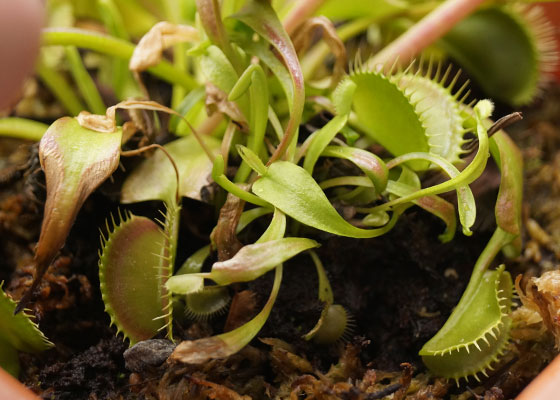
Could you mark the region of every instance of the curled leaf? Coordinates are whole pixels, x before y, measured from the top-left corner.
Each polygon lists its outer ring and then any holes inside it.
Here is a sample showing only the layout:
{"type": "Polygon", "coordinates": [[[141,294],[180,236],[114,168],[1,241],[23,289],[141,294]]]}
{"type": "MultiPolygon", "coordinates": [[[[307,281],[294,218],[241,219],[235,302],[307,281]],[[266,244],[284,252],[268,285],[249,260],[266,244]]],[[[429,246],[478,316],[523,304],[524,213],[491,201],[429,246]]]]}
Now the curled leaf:
{"type": "Polygon", "coordinates": [[[322,38],[329,47],[335,59],[332,75],[329,81],[329,87],[335,87],[345,73],[345,69],[348,62],[347,60],[346,49],[343,42],[338,35],[335,27],[332,21],[322,15],[318,17],[313,17],[304,22],[296,31],[293,37],[294,46],[297,52],[301,54],[307,50],[311,44],[311,40],[314,36],[313,31],[318,28],[321,28],[322,38]]]}
{"type": "Polygon", "coordinates": [[[503,131],[499,131],[493,135],[490,141],[490,150],[492,155],[498,164],[501,172],[501,178],[497,201],[495,207],[496,221],[499,227],[505,231],[518,236],[521,232],[521,213],[523,190],[523,158],[520,151],[508,135],[503,131]]]}
{"type": "Polygon", "coordinates": [[[130,70],[140,72],[156,65],[161,61],[164,50],[176,44],[186,42],[194,42],[200,40],[200,36],[198,30],[193,27],[185,25],[178,25],[163,21],[156,24],[143,36],[134,50],[129,62],[129,66],[130,70]]]}
{"type": "Polygon", "coordinates": [[[76,118],[64,117],[54,122],[45,133],[39,145],[39,154],[41,165],[46,175],[47,197],[41,231],[34,258],[36,269],[33,284],[18,306],[18,312],[31,297],[46,270],[64,243],[77,214],[87,197],[114,172],[119,163],[122,132],[120,128],[113,130],[109,133],[96,132],[81,126],[76,118]]]}
{"type": "Polygon", "coordinates": [[[334,146],[327,146],[320,156],[326,157],[332,157],[345,159],[350,161],[360,168],[364,173],[372,182],[378,194],[381,193],[386,189],[388,178],[388,170],[386,165],[377,155],[362,149],[352,147],[334,146]]]}

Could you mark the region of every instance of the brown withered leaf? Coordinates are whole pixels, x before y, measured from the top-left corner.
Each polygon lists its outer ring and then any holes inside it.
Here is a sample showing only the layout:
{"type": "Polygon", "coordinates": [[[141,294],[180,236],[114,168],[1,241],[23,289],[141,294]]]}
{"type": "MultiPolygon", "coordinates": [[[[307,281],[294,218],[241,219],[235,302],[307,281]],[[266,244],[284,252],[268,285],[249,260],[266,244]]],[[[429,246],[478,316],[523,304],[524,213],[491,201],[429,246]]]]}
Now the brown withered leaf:
{"type": "Polygon", "coordinates": [[[136,100],[133,99],[120,102],[106,109],[106,115],[100,115],[92,114],[86,111],[82,111],[76,118],[78,122],[82,127],[99,132],[103,132],[107,133],[116,131],[116,120],[115,115],[117,109],[136,110],[142,110],[161,111],[169,114],[176,115],[181,118],[183,117],[175,111],[154,101],[144,100],[136,100]]]}
{"type": "Polygon", "coordinates": [[[225,358],[231,355],[232,353],[227,343],[218,336],[214,336],[191,341],[187,340],[180,343],[175,349],[167,361],[180,362],[187,364],[201,364],[211,359],[225,358]]]}
{"type": "Polygon", "coordinates": [[[211,115],[217,112],[223,113],[231,118],[239,127],[241,131],[248,132],[248,123],[239,106],[234,102],[228,100],[228,94],[223,91],[212,83],[208,82],[206,85],[206,98],[205,103],[208,115],[211,115]]]}
{"type": "Polygon", "coordinates": [[[224,333],[235,329],[248,322],[254,315],[256,313],[257,303],[254,292],[250,290],[244,290],[235,294],[232,300],[224,328],[224,333]]]}
{"type": "Polygon", "coordinates": [[[162,58],[164,50],[176,44],[186,42],[195,42],[201,39],[197,29],[193,27],[185,25],[177,25],[166,21],[162,21],[153,26],[141,39],[135,49],[129,63],[129,69],[138,72],[143,71],[158,64],[162,58]]]}
{"type": "Polygon", "coordinates": [[[216,247],[218,254],[218,260],[223,261],[228,260],[234,256],[244,245],[238,240],[236,233],[236,229],[240,218],[244,208],[245,202],[236,196],[230,193],[228,193],[226,201],[220,210],[219,218],[216,226],[211,235],[212,242],[216,247]]]}
{"type": "Polygon", "coordinates": [[[19,303],[17,311],[20,311],[31,298],[47,268],[63,245],[79,210],[88,196],[115,171],[119,162],[122,130],[116,128],[109,132],[98,132],[83,127],[76,118],[64,117],[54,122],[45,133],[39,145],[39,154],[41,165],[46,175],[47,197],[41,231],[34,258],[36,269],[33,284],[19,303]]]}
{"type": "Polygon", "coordinates": [[[217,400],[251,400],[251,397],[247,396],[243,396],[239,394],[233,390],[226,387],[222,385],[218,384],[192,376],[190,376],[187,378],[194,383],[198,385],[206,387],[206,395],[208,399],[217,400]]]}
{"type": "Polygon", "coordinates": [[[556,343],[556,349],[560,348],[560,270],[554,270],[543,273],[539,278],[531,278],[525,287],[525,291],[521,290],[520,284],[521,276],[517,277],[515,283],[517,291],[524,306],[536,311],[539,313],[547,330],[554,335],[556,343]]]}
{"type": "Polygon", "coordinates": [[[309,373],[313,373],[313,367],[308,360],[295,354],[293,348],[287,343],[275,338],[261,338],[260,341],[273,347],[270,353],[272,366],[279,375],[290,376],[296,374],[309,373]]]}

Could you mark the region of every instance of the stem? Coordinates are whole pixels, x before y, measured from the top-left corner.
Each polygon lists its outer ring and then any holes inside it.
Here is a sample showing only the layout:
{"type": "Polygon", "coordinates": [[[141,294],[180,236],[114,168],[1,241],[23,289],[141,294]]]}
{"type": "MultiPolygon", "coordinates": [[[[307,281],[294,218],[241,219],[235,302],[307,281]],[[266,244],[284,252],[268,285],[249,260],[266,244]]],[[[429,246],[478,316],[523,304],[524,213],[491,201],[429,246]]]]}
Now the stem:
{"type": "MultiPolygon", "coordinates": [[[[70,45],[95,51],[112,56],[127,60],[131,59],[135,46],[127,41],[106,35],[76,28],[48,28],[43,30],[42,41],[43,45],[70,45]]],[[[163,60],[158,64],[146,70],[154,75],[172,84],[178,84],[190,90],[199,85],[194,79],[183,71],[176,68],[167,61],[163,60]]]]}
{"type": "Polygon", "coordinates": [[[319,9],[326,0],[299,0],[293,9],[292,8],[284,20],[283,24],[286,31],[290,36],[296,31],[299,26],[319,9]]]}
{"type": "Polygon", "coordinates": [[[35,69],[40,78],[53,94],[62,104],[71,115],[77,115],[86,108],[75,93],[74,89],[70,86],[64,77],[57,71],[45,65],[40,61],[35,69]]]}
{"type": "Polygon", "coordinates": [[[463,298],[467,298],[471,296],[471,292],[477,289],[480,281],[496,256],[502,248],[510,243],[515,237],[515,235],[510,234],[500,228],[497,228],[483,251],[477,260],[467,287],[462,297],[463,298]]]}
{"type": "Polygon", "coordinates": [[[35,121],[22,118],[12,117],[8,118],[4,118],[0,119],[0,136],[7,136],[22,139],[37,141],[39,141],[48,128],[48,125],[35,121]]]}
{"type": "Polygon", "coordinates": [[[429,14],[410,29],[376,55],[370,61],[370,66],[374,67],[378,65],[382,65],[384,69],[390,69],[393,64],[398,60],[399,64],[405,64],[409,62],[419,53],[450,30],[457,22],[464,18],[472,12],[486,0],[447,0],[446,2],[429,14]]]}
{"type": "MultiPolygon", "coordinates": [[[[187,70],[187,64],[186,47],[184,43],[179,43],[174,46],[173,51],[173,65],[178,69],[182,71],[187,70]]],[[[172,90],[171,108],[176,109],[181,102],[187,94],[187,90],[182,85],[178,84],[174,84],[172,90]]]]}
{"type": "Polygon", "coordinates": [[[78,51],[76,47],[72,46],[66,46],[65,49],[66,55],[69,65],[70,71],[81,94],[87,104],[89,109],[95,114],[101,115],[105,114],[106,107],[91,77],[85,67],[78,51]]]}

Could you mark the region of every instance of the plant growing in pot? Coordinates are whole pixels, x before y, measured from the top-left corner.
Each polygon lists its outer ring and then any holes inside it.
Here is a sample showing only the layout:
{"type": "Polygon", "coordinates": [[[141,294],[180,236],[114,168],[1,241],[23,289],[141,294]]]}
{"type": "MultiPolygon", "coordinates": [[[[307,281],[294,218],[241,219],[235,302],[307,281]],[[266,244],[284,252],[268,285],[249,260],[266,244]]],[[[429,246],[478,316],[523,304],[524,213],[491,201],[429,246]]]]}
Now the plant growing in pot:
{"type": "MultiPolygon", "coordinates": [[[[283,274],[298,275],[298,271],[282,265],[306,251],[316,270],[317,294],[321,309],[316,322],[302,337],[318,346],[335,345],[350,334],[353,316],[336,300],[325,257],[316,248],[332,235],[360,240],[381,237],[403,222],[409,208],[416,206],[444,222],[440,242],[452,242],[457,230],[456,208],[463,235],[471,235],[478,208],[470,185],[484,173],[490,154],[501,172],[495,215],[496,229],[475,264],[467,288],[446,323],[418,353],[432,375],[462,383],[489,375],[511,349],[513,290],[512,278],[503,265],[491,268],[500,251],[513,258],[521,252],[522,159],[519,150],[502,128],[521,117],[515,112],[492,122],[493,104],[489,100],[471,101],[465,80],[444,63],[447,56],[459,63],[489,97],[519,106],[533,100],[556,59],[556,46],[542,17],[523,5],[491,4],[474,11],[482,2],[455,0],[441,4],[384,2],[375,11],[356,2],[349,8],[331,1],[271,4],[265,1],[196,1],[196,18],[176,17],[172,4],[193,11],[191,2],[171,2],[160,9],[172,22],[147,23],[136,48],[123,38],[134,34],[125,22],[140,4],[103,1],[81,11],[100,18],[111,36],[80,29],[47,28],[42,36],[46,57],[59,44],[67,47],[61,56],[81,96],[76,95],[57,65],[41,60],[37,74],[73,117],[61,117],[47,127],[9,117],[0,121],[2,131],[41,138],[37,152],[46,177],[46,199],[40,235],[34,255],[34,276],[23,295],[4,317],[6,326],[16,326],[16,318],[31,324],[24,310],[36,300],[44,275],[57,256],[87,198],[114,173],[123,157],[147,156],[125,176],[119,195],[124,211],[108,218],[99,256],[99,291],[111,323],[131,347],[124,356],[131,369],[140,371],[167,361],[167,365],[203,365],[236,355],[256,337],[269,318],[279,294],[283,274]],[[239,302],[243,288],[274,270],[274,281],[261,310],[247,320],[230,324],[224,332],[194,339],[184,326],[225,312],[232,296],[239,302]],[[179,236],[186,199],[209,202],[219,213],[205,245],[181,260],[179,236]],[[107,109],[81,58],[77,46],[111,56],[110,63],[98,61],[98,69],[108,69],[113,92],[120,101],[107,109]],[[368,46],[360,45],[348,70],[346,39],[376,27],[383,50],[370,56],[368,46]],[[153,92],[146,71],[173,85],[168,105],[152,100],[153,92]],[[162,206],[159,220],[134,214],[124,205],[155,200],[162,206]],[[315,131],[304,133],[304,128],[317,113],[328,117],[315,131]],[[159,131],[170,132],[174,138],[163,145],[157,142],[159,131]],[[337,28],[327,17],[311,17],[315,12],[347,22],[337,28]],[[174,64],[164,61],[164,52],[173,46],[174,64]],[[332,68],[325,73],[324,58],[333,53],[332,68]],[[322,41],[311,43],[312,34],[321,28],[322,41]],[[123,124],[117,110],[126,110],[131,118],[123,124]],[[455,204],[441,195],[456,192],[455,204]]],[[[239,396],[226,387],[188,376],[184,378],[208,396],[239,396]]],[[[401,399],[410,388],[411,376],[392,389],[401,399]]],[[[363,397],[375,385],[354,388],[363,397]]],[[[291,395],[313,391],[297,386],[291,395]]],[[[341,396],[348,387],[328,389],[341,396]]],[[[182,397],[195,393],[185,386],[182,397]]],[[[227,321],[236,310],[232,304],[227,321]]]]}

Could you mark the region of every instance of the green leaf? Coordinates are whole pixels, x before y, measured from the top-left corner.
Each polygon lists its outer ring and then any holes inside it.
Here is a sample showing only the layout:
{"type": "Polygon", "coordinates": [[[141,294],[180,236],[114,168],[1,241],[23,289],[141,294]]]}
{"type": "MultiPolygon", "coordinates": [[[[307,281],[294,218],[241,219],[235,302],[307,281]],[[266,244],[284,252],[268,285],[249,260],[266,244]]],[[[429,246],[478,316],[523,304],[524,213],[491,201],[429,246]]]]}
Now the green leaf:
{"type": "Polygon", "coordinates": [[[312,135],[311,142],[305,156],[304,161],[303,168],[311,174],[318,159],[323,151],[346,124],[348,119],[347,115],[337,115],[319,130],[312,135]]]}
{"type": "Polygon", "coordinates": [[[273,217],[267,229],[255,243],[257,244],[280,239],[284,236],[286,228],[286,217],[284,213],[279,210],[275,208],[274,211],[273,217]]]}
{"type": "Polygon", "coordinates": [[[250,166],[250,167],[261,175],[266,174],[267,169],[263,163],[257,155],[253,151],[246,147],[242,145],[237,145],[236,147],[239,154],[245,163],[250,166]]]}
{"type": "Polygon", "coordinates": [[[99,274],[102,297],[105,304],[105,309],[111,317],[111,323],[116,325],[118,332],[123,332],[125,338],[129,338],[131,345],[139,341],[149,339],[165,326],[164,320],[160,318],[164,313],[164,304],[162,290],[163,271],[160,265],[165,245],[166,237],[157,224],[147,218],[130,215],[128,219],[123,221],[110,232],[108,238],[103,240],[103,248],[101,252],[99,264],[99,274]]]}
{"type": "MultiPolygon", "coordinates": [[[[459,195],[464,196],[464,208],[462,212],[460,208],[460,215],[464,230],[470,228],[469,221],[474,221],[473,216],[475,208],[470,206],[474,204],[474,200],[470,198],[472,196],[465,186],[469,184],[479,177],[483,172],[487,162],[489,153],[489,141],[483,120],[489,117],[493,109],[493,104],[487,100],[483,100],[478,102],[474,109],[476,124],[476,131],[479,142],[479,146],[478,151],[469,165],[457,175],[449,180],[439,184],[419,190],[407,196],[392,200],[379,206],[372,208],[371,211],[384,210],[396,205],[405,203],[427,195],[438,194],[456,189],[459,195]]],[[[410,153],[399,157],[389,163],[390,167],[417,157],[423,159],[428,159],[433,162],[441,164],[440,167],[445,167],[444,171],[450,175],[454,173],[448,162],[441,157],[434,154],[418,153],[410,153]]]]}
{"type": "Polygon", "coordinates": [[[290,106],[290,117],[282,140],[271,158],[271,162],[281,157],[287,149],[296,133],[301,121],[305,98],[305,91],[303,77],[297,54],[289,37],[269,2],[260,0],[249,0],[246,6],[232,17],[239,20],[251,28],[258,34],[271,44],[278,52],[282,58],[290,74],[293,88],[293,97],[288,99],[290,106]]]}
{"type": "Polygon", "coordinates": [[[266,175],[260,177],[253,185],[252,189],[255,194],[273,205],[298,221],[315,228],[342,236],[361,238],[375,237],[381,232],[377,230],[367,230],[358,228],[350,224],[340,216],[331,204],[324,193],[309,173],[302,168],[290,162],[278,161],[270,165],[266,175]]]}
{"type": "Polygon", "coordinates": [[[273,210],[270,208],[258,207],[243,212],[238,223],[236,231],[237,235],[239,233],[252,222],[256,219],[262,216],[272,213],[273,210]]]}
{"type": "Polygon", "coordinates": [[[166,287],[168,291],[174,294],[182,294],[184,295],[192,293],[198,292],[204,289],[204,277],[201,276],[195,273],[189,273],[187,274],[175,275],[168,279],[166,283],[166,287]]]}
{"type": "Polygon", "coordinates": [[[221,155],[217,155],[214,161],[212,172],[212,178],[217,184],[223,188],[228,192],[236,196],[245,201],[256,205],[261,207],[270,208],[270,204],[258,197],[249,192],[246,191],[234,183],[229,180],[225,174],[225,167],[223,158],[221,155]]]}
{"type": "Polygon", "coordinates": [[[220,285],[226,285],[235,282],[243,282],[253,280],[271,270],[278,265],[288,260],[303,251],[319,246],[318,242],[305,238],[284,238],[245,246],[232,258],[228,260],[214,263],[210,276],[210,278],[220,285]]]}
{"type": "Polygon", "coordinates": [[[386,164],[376,155],[368,151],[359,148],[339,146],[329,146],[324,149],[321,156],[326,157],[332,157],[345,159],[353,163],[360,168],[371,181],[376,189],[377,193],[381,193],[386,189],[388,178],[388,170],[386,164]]]}
{"type": "MultiPolygon", "coordinates": [[[[445,223],[446,227],[445,232],[439,236],[440,240],[445,243],[451,241],[455,234],[457,221],[456,223],[455,208],[452,204],[439,197],[434,195],[429,195],[412,201],[417,205],[441,219],[445,223]]],[[[400,182],[389,181],[387,188],[387,191],[400,197],[406,196],[419,189],[400,182]]]]}
{"type": "MultiPolygon", "coordinates": [[[[166,155],[162,152],[156,151],[151,157],[145,160],[130,173],[124,182],[121,193],[121,202],[125,204],[150,200],[166,200],[175,195],[176,183],[176,177],[175,172],[166,155]]],[[[200,192],[203,187],[208,185],[213,164],[194,136],[190,135],[170,142],[164,146],[175,162],[179,172],[180,184],[179,195],[197,200],[201,200],[200,192]]],[[[204,136],[203,140],[207,147],[215,154],[219,154],[220,142],[212,137],[204,136]]]]}
{"type": "MultiPolygon", "coordinates": [[[[268,87],[266,76],[262,68],[259,64],[251,64],[242,75],[230,93],[229,97],[239,98],[247,88],[245,85],[249,85],[250,97],[250,113],[249,128],[250,132],[248,140],[248,147],[254,154],[260,154],[264,146],[264,140],[268,119],[269,100],[268,87]]],[[[250,172],[250,167],[243,162],[238,171],[235,178],[237,182],[242,182],[246,180],[250,172]]]]}
{"type": "Polygon", "coordinates": [[[76,47],[72,46],[66,46],[65,48],[68,64],[75,83],[86,103],[90,111],[95,114],[105,114],[106,107],[94,82],[84,65],[81,57],[76,47]]]}
{"type": "Polygon", "coordinates": [[[212,45],[207,48],[205,53],[199,60],[200,66],[200,70],[206,81],[210,82],[226,93],[231,91],[238,79],[238,76],[230,61],[218,47],[212,45]]]}
{"type": "MultiPolygon", "coordinates": [[[[473,233],[470,229],[474,223],[476,218],[476,205],[473,194],[469,186],[465,185],[458,185],[456,189],[457,193],[457,199],[460,221],[463,227],[463,232],[467,237],[473,233]]],[[[460,175],[459,170],[444,158],[435,154],[417,153],[409,153],[391,160],[390,165],[393,166],[400,164],[412,159],[421,159],[429,161],[441,168],[450,178],[451,181],[460,175]]],[[[401,196],[407,198],[420,199],[412,191],[407,194],[401,196]]],[[[442,206],[444,205],[438,200],[434,200],[442,206]]],[[[419,186],[416,191],[421,190],[419,186]]],[[[427,196],[425,199],[429,199],[427,196]]]]}

